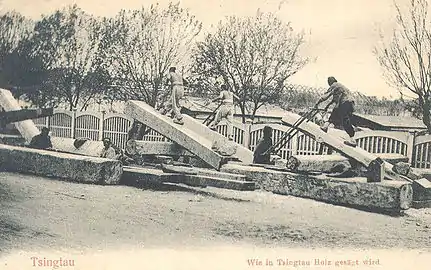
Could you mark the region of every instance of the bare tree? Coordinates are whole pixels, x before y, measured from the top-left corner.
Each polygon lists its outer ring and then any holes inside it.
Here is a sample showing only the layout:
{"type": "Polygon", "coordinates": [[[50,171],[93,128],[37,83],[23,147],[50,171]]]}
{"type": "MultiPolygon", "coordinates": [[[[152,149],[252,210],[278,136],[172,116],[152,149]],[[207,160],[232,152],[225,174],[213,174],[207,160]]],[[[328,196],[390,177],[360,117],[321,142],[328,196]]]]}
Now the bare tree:
{"type": "Polygon", "coordinates": [[[36,23],[35,29],[35,33],[29,41],[27,54],[31,57],[38,58],[42,63],[43,67],[48,73],[45,83],[45,89],[40,89],[40,91],[48,91],[52,97],[57,97],[66,102],[70,110],[77,108],[79,104],[84,107],[94,96],[104,90],[105,85],[109,85],[109,78],[100,65],[101,60],[98,56],[100,43],[103,38],[100,21],[83,11],[75,5],[57,11],[52,14],[44,17],[36,23]]]}
{"type": "Polygon", "coordinates": [[[104,48],[105,67],[114,79],[115,90],[112,94],[116,97],[124,100],[131,99],[140,99],[153,106],[157,103],[164,86],[163,79],[171,65],[177,65],[179,69],[186,63],[194,40],[201,30],[201,23],[185,9],[180,8],[179,4],[170,3],[167,9],[162,9],[157,5],[152,5],[149,9],[143,8],[138,10],[128,11],[123,10],[114,18],[105,20],[107,39],[106,37],[104,48]]]}
{"type": "Polygon", "coordinates": [[[11,69],[5,64],[10,62],[10,56],[16,49],[22,40],[29,38],[33,32],[34,25],[33,21],[25,17],[19,13],[13,11],[5,13],[0,16],[0,86],[6,88],[13,87],[11,75],[12,75],[11,69]]]}
{"type": "Polygon", "coordinates": [[[34,23],[33,21],[14,11],[10,11],[0,16],[0,56],[4,56],[5,54],[10,53],[17,47],[21,40],[28,38],[33,33],[34,23]]]}
{"type": "Polygon", "coordinates": [[[383,36],[380,44],[375,47],[374,52],[383,70],[383,73],[389,84],[397,88],[404,97],[406,91],[412,93],[417,97],[418,104],[421,109],[423,122],[426,126],[429,132],[431,132],[430,114],[431,104],[431,34],[430,19],[428,16],[428,4],[427,0],[410,0],[408,11],[404,12],[401,7],[395,3],[397,13],[396,20],[397,24],[390,41],[386,41],[383,36]]]}
{"type": "Polygon", "coordinates": [[[234,93],[241,98],[239,105],[245,122],[245,115],[250,114],[253,118],[257,111],[262,105],[276,100],[284,89],[286,80],[307,64],[308,60],[300,55],[300,48],[304,42],[303,35],[295,33],[289,23],[284,23],[274,15],[258,12],[255,16],[242,18],[230,17],[224,22],[220,22],[215,33],[207,35],[204,41],[198,44],[194,59],[194,73],[196,77],[197,87],[205,87],[209,89],[209,81],[219,78],[233,89],[234,93]]]}

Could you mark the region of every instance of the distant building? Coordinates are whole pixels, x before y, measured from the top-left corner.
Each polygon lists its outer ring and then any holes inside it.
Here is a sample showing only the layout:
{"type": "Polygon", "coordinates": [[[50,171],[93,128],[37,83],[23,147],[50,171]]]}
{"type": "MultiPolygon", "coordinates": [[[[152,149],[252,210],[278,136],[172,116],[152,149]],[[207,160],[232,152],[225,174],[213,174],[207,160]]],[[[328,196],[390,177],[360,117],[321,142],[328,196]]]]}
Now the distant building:
{"type": "Polygon", "coordinates": [[[355,113],[353,119],[352,118],[353,125],[361,127],[368,128],[374,130],[397,131],[419,131],[426,130],[426,127],[421,120],[413,117],[403,116],[392,116],[372,115],[368,115],[355,113]]]}

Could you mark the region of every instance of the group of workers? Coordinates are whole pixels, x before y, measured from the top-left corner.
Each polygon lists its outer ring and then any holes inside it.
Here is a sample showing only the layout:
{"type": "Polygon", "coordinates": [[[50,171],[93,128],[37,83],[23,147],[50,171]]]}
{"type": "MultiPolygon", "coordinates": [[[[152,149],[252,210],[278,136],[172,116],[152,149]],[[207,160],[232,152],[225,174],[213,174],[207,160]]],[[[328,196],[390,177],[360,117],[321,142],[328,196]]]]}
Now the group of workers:
{"type": "MultiPolygon", "coordinates": [[[[318,106],[329,99],[332,98],[323,110],[326,112],[331,105],[335,105],[328,120],[321,125],[321,129],[326,132],[331,124],[336,127],[342,127],[351,138],[344,143],[351,146],[357,146],[353,138],[355,134],[355,130],[352,125],[351,120],[354,109],[354,100],[349,89],[340,83],[333,77],[329,77],[327,81],[329,86],[328,90],[324,94],[318,101],[313,109],[318,111],[318,106]]],[[[183,117],[181,113],[181,104],[184,97],[184,86],[188,83],[182,76],[177,73],[175,67],[171,67],[169,71],[167,84],[170,84],[170,96],[169,101],[162,105],[160,112],[163,114],[168,114],[176,124],[183,125],[183,117]]],[[[233,140],[233,121],[235,102],[241,100],[238,96],[234,94],[231,88],[224,83],[221,87],[219,96],[204,105],[208,106],[210,102],[221,101],[220,105],[217,110],[214,119],[208,127],[215,131],[218,124],[224,119],[227,124],[227,136],[229,140],[233,140]]],[[[114,145],[108,137],[103,139],[104,148],[100,156],[106,158],[119,159],[125,161],[129,159],[137,159],[133,150],[133,141],[141,138],[151,130],[141,123],[135,121],[130,130],[128,136],[126,151],[123,151],[114,145]]],[[[271,159],[270,154],[268,150],[273,146],[272,137],[272,128],[266,125],[263,130],[263,136],[258,142],[255,148],[253,162],[259,164],[271,164],[271,159]]],[[[30,147],[42,149],[47,149],[52,148],[48,128],[42,128],[41,133],[33,138],[30,144],[30,147]]]]}

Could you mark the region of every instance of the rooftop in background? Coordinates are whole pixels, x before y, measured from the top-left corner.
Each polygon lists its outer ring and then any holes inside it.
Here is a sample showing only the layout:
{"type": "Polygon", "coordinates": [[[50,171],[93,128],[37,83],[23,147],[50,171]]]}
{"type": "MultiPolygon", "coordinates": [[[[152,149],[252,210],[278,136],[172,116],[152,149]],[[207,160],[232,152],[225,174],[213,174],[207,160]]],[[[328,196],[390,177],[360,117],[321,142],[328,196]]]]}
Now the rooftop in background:
{"type": "MultiPolygon", "coordinates": [[[[217,108],[218,104],[216,103],[211,103],[206,106],[204,106],[206,99],[197,97],[192,97],[188,96],[184,101],[184,109],[186,109],[188,113],[194,114],[196,118],[198,114],[199,115],[204,115],[206,116],[211,113],[217,108]]],[[[266,121],[264,120],[280,121],[283,116],[285,115],[286,111],[281,108],[277,106],[271,105],[264,105],[258,109],[254,119],[257,121],[266,121]]],[[[240,116],[241,112],[238,106],[235,106],[235,112],[236,116],[240,116]]],[[[249,116],[252,114],[250,110],[245,113],[249,116]]]]}
{"type": "Polygon", "coordinates": [[[411,131],[418,130],[422,130],[427,129],[423,122],[419,119],[413,117],[399,116],[391,116],[371,115],[367,115],[355,113],[355,116],[353,120],[354,124],[376,130],[394,130],[392,131],[401,130],[407,130],[411,131]]]}

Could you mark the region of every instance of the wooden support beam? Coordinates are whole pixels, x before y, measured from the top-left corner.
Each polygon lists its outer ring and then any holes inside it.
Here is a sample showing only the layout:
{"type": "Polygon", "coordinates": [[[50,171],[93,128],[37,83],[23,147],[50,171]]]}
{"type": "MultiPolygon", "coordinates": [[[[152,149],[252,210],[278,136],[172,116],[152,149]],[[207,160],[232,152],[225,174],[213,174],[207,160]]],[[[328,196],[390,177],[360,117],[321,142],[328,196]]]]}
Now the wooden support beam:
{"type": "Polygon", "coordinates": [[[243,191],[255,189],[255,183],[253,182],[234,179],[220,178],[209,175],[186,174],[182,172],[176,173],[175,170],[169,171],[164,171],[157,169],[151,169],[147,168],[124,166],[124,174],[122,180],[123,183],[152,183],[159,184],[166,183],[181,184],[204,187],[209,186],[226,189],[238,190],[243,191]]]}
{"type": "MultiPolygon", "coordinates": [[[[340,137],[330,133],[326,133],[321,130],[319,126],[313,123],[309,122],[305,122],[297,127],[300,131],[312,137],[319,142],[323,143],[331,147],[338,152],[346,156],[355,160],[367,168],[369,168],[370,164],[376,160],[378,157],[358,147],[354,147],[344,144],[344,140],[340,137]]],[[[387,162],[382,162],[385,170],[385,176],[393,180],[404,181],[412,181],[407,178],[399,175],[395,173],[392,169],[393,165],[387,162]]],[[[286,124],[291,125],[297,121],[300,116],[291,113],[282,118],[282,122],[286,124]]]]}
{"type": "Polygon", "coordinates": [[[399,154],[380,153],[379,153],[375,154],[375,155],[379,157],[383,160],[393,165],[399,162],[409,162],[409,158],[406,156],[399,154]]]}
{"type": "Polygon", "coordinates": [[[382,182],[384,178],[385,173],[384,170],[384,161],[382,160],[383,159],[377,158],[371,162],[367,169],[367,181],[370,182],[382,182]]]}
{"type": "Polygon", "coordinates": [[[156,155],[177,156],[194,156],[193,154],[185,149],[179,145],[175,143],[167,142],[161,142],[141,141],[138,140],[134,141],[130,141],[126,147],[127,151],[131,154],[148,155],[156,155]]]}
{"type": "Polygon", "coordinates": [[[37,109],[29,109],[15,110],[3,112],[0,113],[0,119],[1,123],[6,124],[25,120],[45,117],[54,115],[53,114],[53,108],[42,108],[39,113],[37,109]]]}
{"type": "Polygon", "coordinates": [[[232,179],[232,180],[245,181],[247,180],[245,175],[227,173],[214,170],[200,168],[192,167],[177,166],[173,165],[162,164],[161,167],[164,172],[177,173],[192,175],[208,176],[217,178],[232,179]]]}
{"type": "Polygon", "coordinates": [[[120,161],[92,157],[88,157],[43,150],[3,145],[0,145],[0,168],[6,171],[22,173],[26,173],[43,176],[64,179],[68,181],[83,183],[106,184],[118,184],[122,173],[122,167],[120,161]]]}
{"type": "Polygon", "coordinates": [[[213,176],[193,175],[184,175],[184,177],[181,181],[181,183],[194,186],[208,186],[226,189],[244,191],[255,191],[255,183],[250,181],[242,181],[230,179],[211,177],[213,176]]]}
{"type": "MultiPolygon", "coordinates": [[[[17,129],[20,133],[25,139],[27,143],[29,143],[33,137],[39,134],[40,132],[39,130],[31,120],[23,120],[25,121],[15,122],[14,124],[17,129]]],[[[0,90],[0,104],[1,106],[6,112],[13,111],[21,110],[22,109],[9,90],[1,89],[0,90]]]]}
{"type": "Polygon", "coordinates": [[[422,178],[423,179],[414,180],[412,184],[414,193],[413,194],[413,200],[416,201],[427,201],[431,200],[431,183],[428,179],[422,178]]]}
{"type": "Polygon", "coordinates": [[[183,177],[183,175],[176,173],[166,173],[159,169],[148,168],[127,166],[123,166],[123,174],[121,178],[121,183],[126,185],[147,184],[160,184],[170,182],[168,181],[179,182],[183,177]]]}
{"type": "Polygon", "coordinates": [[[18,135],[0,134],[0,143],[9,145],[20,146],[24,146],[25,144],[25,140],[22,136],[18,135]]]}
{"type": "Polygon", "coordinates": [[[221,171],[238,174],[244,174],[248,179],[256,182],[257,187],[277,194],[290,195],[313,199],[339,205],[347,205],[357,207],[364,207],[373,210],[380,210],[397,212],[410,208],[412,201],[413,193],[411,184],[407,182],[395,181],[387,181],[375,183],[368,183],[366,178],[362,177],[352,178],[331,178],[321,174],[317,176],[270,170],[264,168],[252,166],[243,166],[236,164],[227,164],[222,166],[221,171]]]}
{"type": "Polygon", "coordinates": [[[134,119],[139,121],[154,130],[180,145],[203,160],[209,165],[218,170],[222,164],[226,162],[224,157],[215,152],[211,149],[212,141],[206,137],[206,134],[199,134],[189,129],[186,124],[182,125],[175,124],[169,117],[162,115],[153,108],[144,102],[140,101],[127,101],[125,108],[125,113],[134,119]]]}

